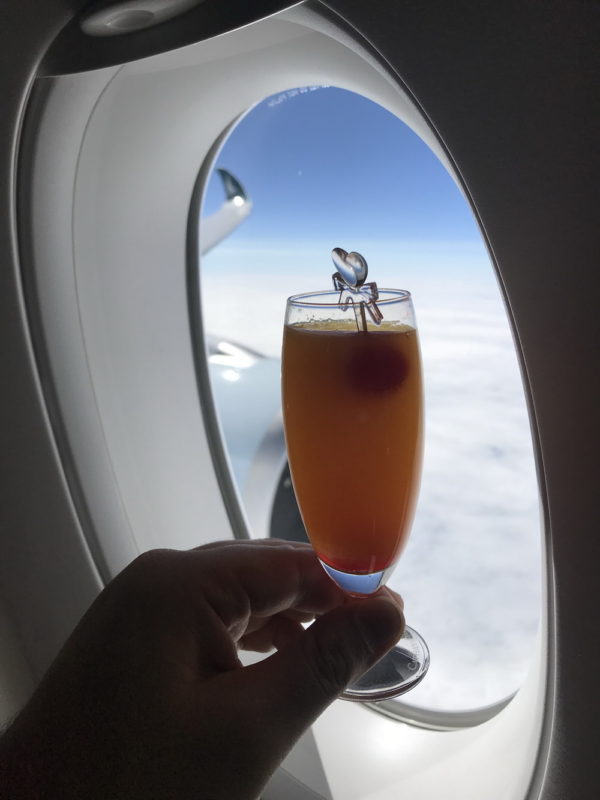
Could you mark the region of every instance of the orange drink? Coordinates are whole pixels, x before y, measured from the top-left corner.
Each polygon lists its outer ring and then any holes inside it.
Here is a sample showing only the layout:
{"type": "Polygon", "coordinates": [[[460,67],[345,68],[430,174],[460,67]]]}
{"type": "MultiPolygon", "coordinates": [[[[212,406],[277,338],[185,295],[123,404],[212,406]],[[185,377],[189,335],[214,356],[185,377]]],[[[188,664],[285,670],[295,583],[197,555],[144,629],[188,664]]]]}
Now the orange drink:
{"type": "Polygon", "coordinates": [[[291,475],[302,517],[315,552],[323,563],[342,573],[369,574],[385,571],[398,559],[410,532],[420,481],[423,439],[423,412],[421,363],[416,329],[407,323],[391,320],[359,331],[351,311],[341,319],[314,319],[284,325],[282,394],[285,431],[291,475]]]}

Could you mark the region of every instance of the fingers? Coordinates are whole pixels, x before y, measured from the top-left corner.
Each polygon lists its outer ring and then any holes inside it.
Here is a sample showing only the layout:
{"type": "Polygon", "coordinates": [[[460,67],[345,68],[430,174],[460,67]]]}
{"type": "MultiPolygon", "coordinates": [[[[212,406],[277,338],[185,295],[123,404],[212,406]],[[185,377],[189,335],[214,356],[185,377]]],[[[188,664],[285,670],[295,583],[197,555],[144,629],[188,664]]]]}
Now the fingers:
{"type": "Polygon", "coordinates": [[[292,639],[304,632],[303,623],[311,623],[314,619],[314,615],[310,613],[298,612],[292,608],[275,616],[267,618],[261,617],[252,619],[247,627],[245,632],[238,642],[238,646],[242,649],[251,650],[258,652],[267,652],[273,649],[279,649],[284,646],[292,639]]]}
{"type": "Polygon", "coordinates": [[[280,649],[288,645],[295,639],[305,633],[301,623],[285,615],[279,615],[271,618],[259,628],[244,635],[238,644],[243,649],[266,653],[273,649],[280,649]]]}
{"type": "Polygon", "coordinates": [[[361,675],[386,653],[400,637],[404,628],[404,619],[401,606],[391,594],[382,593],[373,598],[350,601],[317,619],[313,625],[301,634],[290,636],[285,646],[272,656],[243,670],[246,689],[262,709],[262,725],[281,741],[291,746],[296,737],[341,693],[346,686],[361,675]]]}
{"type": "MultiPolygon", "coordinates": [[[[352,636],[342,635],[353,619],[372,614],[372,610],[359,611],[361,602],[375,603],[374,608],[396,608],[396,618],[401,617],[402,599],[386,587],[371,601],[354,601],[341,591],[326,574],[311,548],[303,543],[291,543],[275,540],[217,542],[191,551],[152,551],[138,561],[137,582],[141,588],[133,594],[144,596],[144,606],[161,608],[162,638],[172,639],[179,629],[197,632],[193,636],[200,644],[199,663],[206,674],[213,674],[237,664],[236,645],[265,652],[273,648],[286,649],[300,637],[304,640],[302,623],[326,615],[328,621],[320,620],[312,626],[308,642],[332,624],[329,612],[344,607],[339,630],[331,630],[331,641],[352,642],[352,636]]],[[[155,617],[156,635],[161,632],[155,617]]],[[[346,659],[345,664],[352,666],[355,661],[346,659]]],[[[360,658],[355,668],[360,670],[360,658]]]]}
{"type": "Polygon", "coordinates": [[[198,593],[208,602],[229,629],[238,629],[241,623],[246,626],[253,617],[269,617],[291,609],[300,614],[311,616],[324,613],[345,601],[345,595],[325,573],[310,546],[300,543],[291,543],[274,540],[256,540],[245,542],[220,543],[186,553],[187,584],[192,592],[198,593]]]}
{"type": "Polygon", "coordinates": [[[397,604],[402,611],[404,610],[404,601],[401,595],[396,592],[388,587],[383,587],[379,590],[378,594],[390,598],[393,602],[397,604]]]}

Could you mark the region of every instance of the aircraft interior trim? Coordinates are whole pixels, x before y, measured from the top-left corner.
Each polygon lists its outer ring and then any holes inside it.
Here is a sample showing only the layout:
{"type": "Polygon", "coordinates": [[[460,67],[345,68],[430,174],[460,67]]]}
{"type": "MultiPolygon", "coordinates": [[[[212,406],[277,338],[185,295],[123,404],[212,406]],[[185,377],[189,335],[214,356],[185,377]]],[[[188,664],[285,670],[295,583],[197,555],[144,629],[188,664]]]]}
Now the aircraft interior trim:
{"type": "MultiPolygon", "coordinates": [[[[202,194],[220,144],[232,126],[262,99],[292,87],[330,85],[360,93],[392,112],[421,138],[449,172],[473,210],[493,263],[512,328],[527,397],[538,478],[544,577],[541,623],[524,685],[506,704],[457,724],[399,703],[393,715],[337,700],[298,743],[264,792],[265,800],[323,797],[330,800],[576,800],[600,796],[600,771],[595,746],[600,699],[596,666],[600,662],[598,552],[599,339],[598,288],[600,153],[599,143],[600,3],[574,0],[512,0],[499,4],[436,0],[426,3],[348,0],[260,0],[256,3],[183,0],[167,12],[168,0],[118,2],[6,0],[3,8],[0,137],[0,325],[5,376],[2,395],[2,500],[0,516],[0,726],[20,708],[100,588],[141,552],[154,547],[188,548],[213,540],[249,536],[249,517],[265,520],[265,509],[246,504],[232,481],[208,379],[208,334],[203,330],[197,270],[204,253],[252,211],[252,190],[225,175],[225,204],[207,228],[198,226],[202,194]]],[[[256,487],[269,472],[258,470],[251,476],[256,487]]]]}

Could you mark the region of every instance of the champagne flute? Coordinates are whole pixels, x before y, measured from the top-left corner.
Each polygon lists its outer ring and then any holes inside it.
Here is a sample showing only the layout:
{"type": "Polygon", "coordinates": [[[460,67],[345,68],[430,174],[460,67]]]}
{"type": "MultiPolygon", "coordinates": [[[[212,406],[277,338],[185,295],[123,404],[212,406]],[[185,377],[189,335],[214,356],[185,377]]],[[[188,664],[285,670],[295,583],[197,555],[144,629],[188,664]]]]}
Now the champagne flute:
{"type": "MultiPolygon", "coordinates": [[[[423,444],[423,397],[420,353],[414,311],[409,291],[376,288],[375,283],[363,286],[367,262],[359,284],[334,279],[336,290],[295,295],[287,300],[282,357],[282,396],[285,434],[292,481],[305,528],[320,562],[332,579],[350,595],[359,597],[374,594],[385,583],[409,536],[419,490],[423,444]],[[374,286],[373,295],[364,290],[374,286]]],[[[397,646],[341,695],[345,699],[367,701],[388,699],[410,690],[426,675],[430,652],[419,634],[407,627],[397,646]]]]}

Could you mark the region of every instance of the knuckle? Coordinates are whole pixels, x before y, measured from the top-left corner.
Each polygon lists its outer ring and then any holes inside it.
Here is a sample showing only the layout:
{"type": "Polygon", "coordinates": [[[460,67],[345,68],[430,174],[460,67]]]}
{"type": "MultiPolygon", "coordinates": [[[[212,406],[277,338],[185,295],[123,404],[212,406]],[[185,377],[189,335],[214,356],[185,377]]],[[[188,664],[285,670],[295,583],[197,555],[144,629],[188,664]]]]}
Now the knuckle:
{"type": "Polygon", "coordinates": [[[150,571],[161,570],[164,564],[171,559],[174,551],[166,549],[157,548],[146,551],[135,558],[131,566],[139,572],[146,573],[150,571]]]}
{"type": "Polygon", "coordinates": [[[128,580],[133,587],[147,591],[159,591],[173,580],[173,569],[177,555],[176,551],[165,549],[154,549],[145,552],[135,558],[126,571],[128,580]]]}
{"type": "Polygon", "coordinates": [[[313,649],[312,657],[308,659],[314,683],[325,698],[332,698],[338,695],[352,680],[355,666],[349,658],[344,648],[334,641],[330,641],[326,646],[320,646],[317,641],[313,649]]]}

